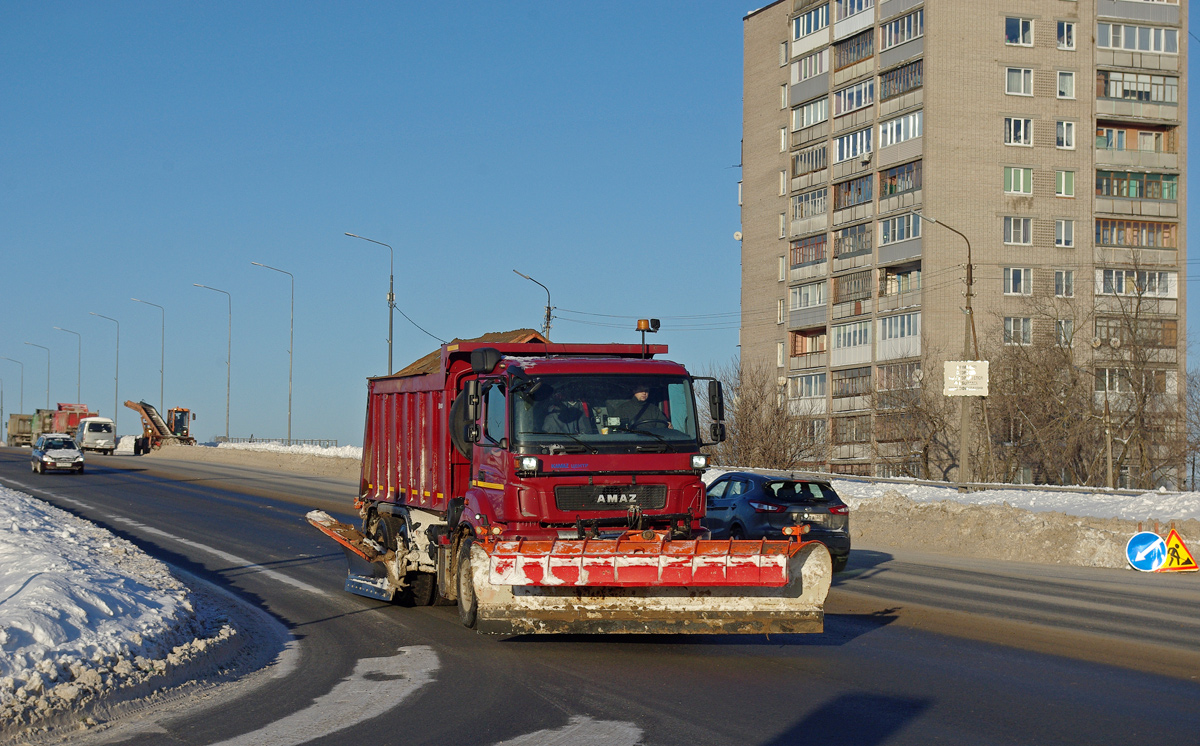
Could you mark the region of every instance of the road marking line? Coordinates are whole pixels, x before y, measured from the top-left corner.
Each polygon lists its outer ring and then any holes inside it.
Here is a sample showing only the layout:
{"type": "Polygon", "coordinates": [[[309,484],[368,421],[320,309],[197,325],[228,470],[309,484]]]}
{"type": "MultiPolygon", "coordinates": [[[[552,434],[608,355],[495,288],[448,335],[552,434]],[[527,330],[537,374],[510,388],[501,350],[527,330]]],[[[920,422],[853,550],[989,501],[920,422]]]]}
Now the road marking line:
{"type": "Polygon", "coordinates": [[[617,721],[603,721],[584,716],[573,716],[568,725],[558,729],[538,731],[499,743],[494,746],[635,746],[641,743],[642,731],[632,723],[617,721]]]}
{"type": "Polygon", "coordinates": [[[263,728],[213,745],[218,746],[293,746],[322,738],[388,712],[431,681],[439,666],[437,656],[429,646],[400,647],[397,655],[385,658],[359,659],[351,676],[336,685],[326,694],[316,698],[308,708],[274,722],[263,728]]]}
{"type": "MultiPolygon", "coordinates": [[[[273,579],[310,593],[329,596],[329,591],[310,585],[278,571],[272,570],[240,557],[201,543],[189,540],[133,520],[101,511],[108,521],[134,528],[140,531],[165,538],[208,553],[230,563],[240,569],[261,573],[273,579]]],[[[88,511],[96,511],[95,506],[40,487],[36,487],[9,479],[11,483],[28,490],[36,489],[59,500],[88,511]]]]}

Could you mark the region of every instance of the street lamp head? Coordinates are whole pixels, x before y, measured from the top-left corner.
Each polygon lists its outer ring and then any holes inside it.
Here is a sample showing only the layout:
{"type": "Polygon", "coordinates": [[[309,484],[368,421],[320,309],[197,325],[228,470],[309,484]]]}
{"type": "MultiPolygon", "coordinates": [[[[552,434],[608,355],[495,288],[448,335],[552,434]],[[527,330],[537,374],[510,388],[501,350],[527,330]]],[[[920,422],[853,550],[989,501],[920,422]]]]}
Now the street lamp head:
{"type": "Polygon", "coordinates": [[[532,280],[532,278],[525,274],[513,268],[513,272],[518,275],[528,280],[532,280]]]}

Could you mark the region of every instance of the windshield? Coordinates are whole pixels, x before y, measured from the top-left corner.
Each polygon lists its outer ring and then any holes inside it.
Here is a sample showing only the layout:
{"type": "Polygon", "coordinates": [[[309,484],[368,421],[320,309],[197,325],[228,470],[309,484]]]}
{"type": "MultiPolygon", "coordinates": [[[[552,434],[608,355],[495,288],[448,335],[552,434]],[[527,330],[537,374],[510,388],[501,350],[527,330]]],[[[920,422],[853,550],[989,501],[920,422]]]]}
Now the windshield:
{"type": "Polygon", "coordinates": [[[74,441],[62,439],[48,439],[45,443],[44,450],[51,450],[74,449],[76,448],[74,441]]]}
{"type": "Polygon", "coordinates": [[[547,451],[551,445],[562,446],[564,451],[588,451],[641,450],[673,450],[679,446],[694,447],[697,441],[697,429],[691,380],[681,376],[575,375],[531,376],[527,382],[513,386],[512,405],[514,444],[537,451],[547,451]]]}

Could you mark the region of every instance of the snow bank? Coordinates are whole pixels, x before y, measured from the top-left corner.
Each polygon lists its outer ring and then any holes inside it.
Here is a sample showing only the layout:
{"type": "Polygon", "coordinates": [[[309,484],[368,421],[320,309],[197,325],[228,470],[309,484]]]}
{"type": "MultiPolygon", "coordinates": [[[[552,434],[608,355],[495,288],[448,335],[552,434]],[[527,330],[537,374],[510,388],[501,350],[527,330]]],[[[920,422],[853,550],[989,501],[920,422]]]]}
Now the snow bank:
{"type": "Polygon", "coordinates": [[[204,619],[193,606],[191,592],[161,563],[106,530],[20,492],[0,487],[0,729],[72,710],[118,690],[139,685],[186,662],[236,633],[224,617],[204,619]]]}
{"type": "Polygon", "coordinates": [[[283,445],[279,443],[262,442],[260,443],[220,443],[215,445],[221,449],[296,454],[335,458],[345,458],[361,461],[362,455],[362,448],[357,446],[322,447],[311,445],[283,445]]]}

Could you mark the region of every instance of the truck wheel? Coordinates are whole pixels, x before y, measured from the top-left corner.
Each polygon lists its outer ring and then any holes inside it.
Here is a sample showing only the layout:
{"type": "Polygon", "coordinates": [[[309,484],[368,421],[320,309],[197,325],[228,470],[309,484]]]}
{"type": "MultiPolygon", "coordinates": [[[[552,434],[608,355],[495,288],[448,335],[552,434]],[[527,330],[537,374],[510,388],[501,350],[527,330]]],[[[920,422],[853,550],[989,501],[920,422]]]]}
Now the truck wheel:
{"type": "Polygon", "coordinates": [[[436,575],[432,573],[418,572],[409,572],[406,577],[408,587],[403,600],[414,606],[430,606],[434,604],[436,593],[436,575]]]}
{"type": "Polygon", "coordinates": [[[473,574],[471,566],[471,549],[474,543],[472,538],[464,538],[460,546],[457,564],[457,602],[460,620],[465,627],[474,629],[477,622],[478,605],[473,582],[473,574]]]}

